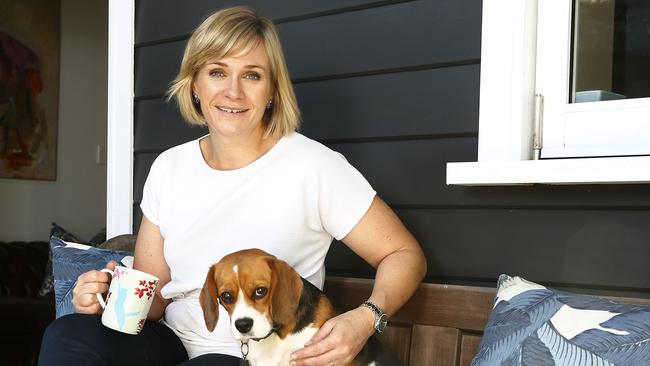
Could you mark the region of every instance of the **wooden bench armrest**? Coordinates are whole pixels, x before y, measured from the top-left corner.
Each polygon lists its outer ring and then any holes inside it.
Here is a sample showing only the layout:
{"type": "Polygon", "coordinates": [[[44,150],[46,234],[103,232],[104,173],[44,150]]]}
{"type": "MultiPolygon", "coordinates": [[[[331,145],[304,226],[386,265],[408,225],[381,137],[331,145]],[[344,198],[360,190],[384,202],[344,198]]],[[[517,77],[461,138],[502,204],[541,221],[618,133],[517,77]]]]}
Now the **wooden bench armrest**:
{"type": "MultiPolygon", "coordinates": [[[[474,355],[479,344],[482,332],[487,322],[492,306],[495,293],[495,289],[479,287],[436,284],[421,284],[411,299],[395,314],[389,318],[389,326],[380,337],[381,341],[401,358],[405,365],[468,365],[474,355]]],[[[344,311],[355,308],[370,296],[374,280],[330,276],[326,278],[325,291],[338,309],[344,311]]]]}

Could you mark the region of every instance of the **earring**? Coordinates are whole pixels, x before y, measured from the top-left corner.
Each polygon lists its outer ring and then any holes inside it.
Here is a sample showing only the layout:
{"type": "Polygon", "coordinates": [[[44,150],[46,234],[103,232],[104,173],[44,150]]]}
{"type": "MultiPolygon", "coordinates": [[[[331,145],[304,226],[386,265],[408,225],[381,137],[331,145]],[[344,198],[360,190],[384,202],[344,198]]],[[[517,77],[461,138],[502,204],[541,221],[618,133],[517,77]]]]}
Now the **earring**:
{"type": "Polygon", "coordinates": [[[199,104],[200,101],[197,95],[198,94],[193,94],[192,97],[192,102],[195,104],[199,104]]]}
{"type": "Polygon", "coordinates": [[[272,100],[269,100],[266,106],[266,109],[271,109],[272,105],[272,100]]]}

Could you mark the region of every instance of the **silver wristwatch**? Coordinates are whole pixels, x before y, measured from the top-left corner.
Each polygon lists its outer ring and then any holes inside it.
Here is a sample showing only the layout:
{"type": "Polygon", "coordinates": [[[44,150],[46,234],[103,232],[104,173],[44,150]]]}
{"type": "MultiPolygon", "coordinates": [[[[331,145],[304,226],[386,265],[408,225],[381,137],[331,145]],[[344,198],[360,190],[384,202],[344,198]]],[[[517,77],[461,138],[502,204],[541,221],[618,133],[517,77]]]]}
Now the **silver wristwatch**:
{"type": "Polygon", "coordinates": [[[388,317],[377,305],[370,301],[366,301],[359,306],[370,308],[369,309],[373,312],[375,316],[375,322],[374,326],[376,334],[380,334],[386,328],[388,317]]]}

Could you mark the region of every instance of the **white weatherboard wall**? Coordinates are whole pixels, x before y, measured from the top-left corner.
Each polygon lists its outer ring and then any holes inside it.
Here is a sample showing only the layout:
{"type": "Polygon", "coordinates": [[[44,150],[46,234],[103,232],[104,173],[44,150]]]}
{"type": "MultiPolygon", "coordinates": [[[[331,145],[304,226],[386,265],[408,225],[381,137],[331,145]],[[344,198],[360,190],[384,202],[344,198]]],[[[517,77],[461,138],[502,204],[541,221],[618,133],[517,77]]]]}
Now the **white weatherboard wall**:
{"type": "Polygon", "coordinates": [[[41,181],[0,179],[0,241],[23,240],[48,240],[51,221],[57,223],[85,240],[89,239],[106,225],[106,165],[96,165],[96,145],[106,146],[107,54],[107,13],[108,5],[106,0],[61,0],[61,45],[57,174],[56,181],[41,181]]]}

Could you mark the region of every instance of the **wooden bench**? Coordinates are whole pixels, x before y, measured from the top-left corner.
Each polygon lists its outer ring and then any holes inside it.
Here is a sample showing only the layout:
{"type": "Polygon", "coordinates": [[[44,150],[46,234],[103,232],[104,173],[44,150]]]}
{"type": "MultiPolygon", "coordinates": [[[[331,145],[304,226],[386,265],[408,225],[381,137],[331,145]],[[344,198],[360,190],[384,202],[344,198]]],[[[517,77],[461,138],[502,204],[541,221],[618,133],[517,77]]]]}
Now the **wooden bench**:
{"type": "MultiPolygon", "coordinates": [[[[481,287],[433,284],[425,283],[420,286],[412,298],[395,314],[389,320],[389,325],[379,338],[388,347],[408,366],[464,366],[469,364],[476,353],[493,304],[496,289],[481,287]]],[[[373,280],[330,276],[326,278],[325,291],[338,309],[342,311],[355,308],[369,297],[372,289],[373,280]]],[[[642,298],[603,296],[621,302],[650,305],[650,299],[642,298]]]]}
{"type": "MultiPolygon", "coordinates": [[[[496,289],[480,287],[430,284],[422,284],[411,299],[395,314],[389,320],[389,325],[379,339],[396,354],[407,366],[435,366],[468,365],[476,352],[491,310],[496,289]]],[[[354,308],[367,299],[371,293],[373,281],[365,279],[329,276],[325,284],[325,291],[340,311],[354,308]]]]}

